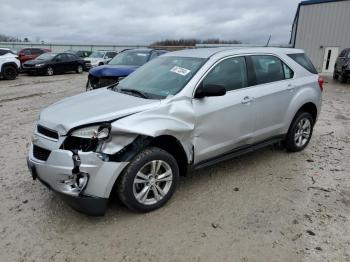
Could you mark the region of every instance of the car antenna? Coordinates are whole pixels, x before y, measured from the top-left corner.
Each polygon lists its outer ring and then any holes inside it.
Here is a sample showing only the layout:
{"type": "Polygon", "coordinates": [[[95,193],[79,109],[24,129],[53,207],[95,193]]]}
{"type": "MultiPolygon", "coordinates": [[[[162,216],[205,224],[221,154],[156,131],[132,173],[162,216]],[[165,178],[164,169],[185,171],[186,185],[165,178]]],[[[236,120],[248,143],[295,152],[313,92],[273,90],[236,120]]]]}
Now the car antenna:
{"type": "Polygon", "coordinates": [[[269,43],[271,39],[272,35],[270,34],[267,42],[265,47],[268,47],[269,45],[269,43]]]}

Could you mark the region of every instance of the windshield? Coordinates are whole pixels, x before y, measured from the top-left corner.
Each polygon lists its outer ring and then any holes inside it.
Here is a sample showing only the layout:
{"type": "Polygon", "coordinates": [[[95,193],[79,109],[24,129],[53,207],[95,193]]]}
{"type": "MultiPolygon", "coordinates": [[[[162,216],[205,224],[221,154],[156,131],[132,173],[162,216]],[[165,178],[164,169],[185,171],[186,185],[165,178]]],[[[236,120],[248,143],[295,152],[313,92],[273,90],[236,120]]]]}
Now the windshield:
{"type": "Polygon", "coordinates": [[[141,52],[135,51],[124,51],[113,58],[109,63],[109,65],[129,65],[140,66],[146,63],[148,59],[149,55],[149,52],[145,52],[139,51],[141,52]]]}
{"type": "Polygon", "coordinates": [[[94,52],[88,57],[95,58],[103,58],[104,54],[104,52],[96,51],[98,52],[94,52]]]}
{"type": "Polygon", "coordinates": [[[56,54],[54,53],[44,53],[42,54],[35,59],[37,60],[49,60],[56,56],[56,54]]]}
{"type": "Polygon", "coordinates": [[[187,83],[204,63],[207,59],[201,58],[182,57],[166,56],[157,58],[146,64],[124,79],[117,85],[117,90],[125,90],[130,89],[146,95],[150,98],[165,98],[170,95],[176,95],[187,83]]]}

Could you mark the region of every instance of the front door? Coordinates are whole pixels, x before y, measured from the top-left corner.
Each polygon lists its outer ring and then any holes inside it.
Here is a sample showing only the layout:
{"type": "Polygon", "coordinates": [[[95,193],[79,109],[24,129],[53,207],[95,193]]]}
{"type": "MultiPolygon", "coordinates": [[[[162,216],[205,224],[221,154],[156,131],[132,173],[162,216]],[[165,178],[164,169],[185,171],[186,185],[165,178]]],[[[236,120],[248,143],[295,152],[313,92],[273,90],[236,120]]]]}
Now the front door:
{"type": "Polygon", "coordinates": [[[337,47],[326,47],[325,50],[323,64],[322,73],[329,73],[329,74],[333,73],[336,60],[338,56],[339,48],[337,47]]]}
{"type": "Polygon", "coordinates": [[[247,73],[245,57],[231,57],[223,60],[213,67],[211,71],[206,75],[202,82],[203,85],[221,85],[225,87],[227,92],[224,96],[214,97],[207,97],[193,100],[193,105],[196,121],[194,143],[195,155],[194,160],[195,164],[217,157],[230,151],[238,147],[250,144],[254,130],[255,114],[253,98],[253,90],[248,87],[247,73]]]}

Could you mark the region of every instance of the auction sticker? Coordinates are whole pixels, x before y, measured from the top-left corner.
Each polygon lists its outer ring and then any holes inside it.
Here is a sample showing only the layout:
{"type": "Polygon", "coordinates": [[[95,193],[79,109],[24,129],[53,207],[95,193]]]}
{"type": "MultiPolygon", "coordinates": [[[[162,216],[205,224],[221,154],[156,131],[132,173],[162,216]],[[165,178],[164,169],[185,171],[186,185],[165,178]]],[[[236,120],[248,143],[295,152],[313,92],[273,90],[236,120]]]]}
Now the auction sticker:
{"type": "Polygon", "coordinates": [[[170,71],[181,75],[184,76],[188,75],[187,74],[191,72],[191,71],[185,68],[183,68],[178,66],[174,66],[171,70],[170,68],[170,71]]]}

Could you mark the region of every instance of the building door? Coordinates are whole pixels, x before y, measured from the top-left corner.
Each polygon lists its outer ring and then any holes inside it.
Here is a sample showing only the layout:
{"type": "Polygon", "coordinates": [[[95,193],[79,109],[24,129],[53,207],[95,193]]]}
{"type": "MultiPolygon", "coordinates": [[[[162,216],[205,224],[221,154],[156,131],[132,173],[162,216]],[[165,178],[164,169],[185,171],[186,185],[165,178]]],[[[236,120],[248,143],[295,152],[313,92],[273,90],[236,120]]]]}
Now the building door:
{"type": "Polygon", "coordinates": [[[337,47],[327,47],[325,48],[324,59],[323,64],[322,73],[333,73],[336,60],[338,56],[339,48],[337,47]]]}

